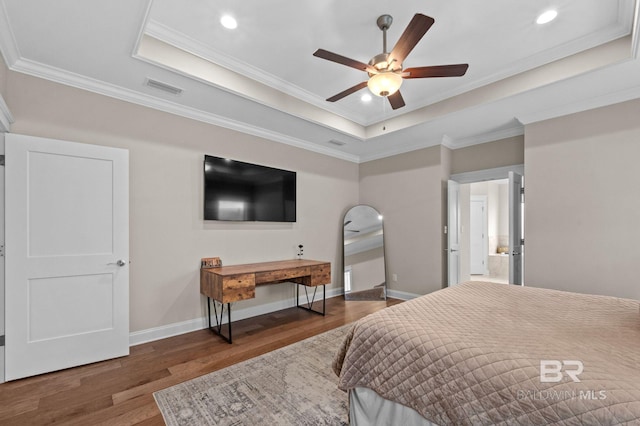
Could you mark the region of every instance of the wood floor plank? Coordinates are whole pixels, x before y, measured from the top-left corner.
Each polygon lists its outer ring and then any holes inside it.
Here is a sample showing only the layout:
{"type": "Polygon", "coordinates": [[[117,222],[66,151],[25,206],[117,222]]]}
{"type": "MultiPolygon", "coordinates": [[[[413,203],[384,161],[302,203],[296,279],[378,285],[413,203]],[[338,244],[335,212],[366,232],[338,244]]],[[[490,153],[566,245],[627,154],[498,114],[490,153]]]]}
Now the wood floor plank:
{"type": "Polygon", "coordinates": [[[152,396],[154,392],[249,359],[352,322],[378,310],[402,302],[394,299],[383,301],[345,301],[340,297],[327,299],[327,315],[323,317],[296,308],[292,308],[233,323],[234,343],[230,345],[208,330],[202,330],[132,347],[129,356],[6,383],[0,385],[0,425],[41,425],[54,424],[81,425],[129,425],[150,426],[163,425],[163,419],[152,396]]]}

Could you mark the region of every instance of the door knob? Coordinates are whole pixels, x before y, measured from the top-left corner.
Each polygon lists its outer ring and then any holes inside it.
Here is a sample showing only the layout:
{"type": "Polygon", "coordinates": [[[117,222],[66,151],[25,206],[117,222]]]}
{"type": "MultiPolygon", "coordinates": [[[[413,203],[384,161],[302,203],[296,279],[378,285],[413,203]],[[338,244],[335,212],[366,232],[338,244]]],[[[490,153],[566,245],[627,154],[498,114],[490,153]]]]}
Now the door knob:
{"type": "Polygon", "coordinates": [[[127,263],[122,260],[120,260],[122,259],[118,260],[114,263],[109,263],[106,265],[116,265],[120,267],[127,265],[125,264],[127,263]]]}

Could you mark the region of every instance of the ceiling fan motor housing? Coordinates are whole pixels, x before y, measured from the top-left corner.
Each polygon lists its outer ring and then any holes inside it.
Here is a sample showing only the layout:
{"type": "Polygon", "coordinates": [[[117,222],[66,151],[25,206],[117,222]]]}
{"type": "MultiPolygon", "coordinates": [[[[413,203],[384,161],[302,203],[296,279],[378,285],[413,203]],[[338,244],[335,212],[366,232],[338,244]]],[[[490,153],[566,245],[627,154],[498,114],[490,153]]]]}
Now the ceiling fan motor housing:
{"type": "Polygon", "coordinates": [[[367,83],[369,89],[375,96],[386,97],[392,95],[399,89],[402,83],[402,77],[397,72],[402,70],[402,64],[392,63],[388,63],[389,53],[382,53],[373,57],[369,62],[369,64],[381,72],[377,73],[368,73],[370,78],[367,83]]]}
{"type": "MultiPolygon", "coordinates": [[[[389,56],[389,53],[382,53],[372,57],[368,64],[380,71],[397,71],[402,69],[402,64],[398,64],[394,62],[389,64],[388,60],[389,56]]],[[[374,74],[368,73],[370,77],[374,74]]]]}

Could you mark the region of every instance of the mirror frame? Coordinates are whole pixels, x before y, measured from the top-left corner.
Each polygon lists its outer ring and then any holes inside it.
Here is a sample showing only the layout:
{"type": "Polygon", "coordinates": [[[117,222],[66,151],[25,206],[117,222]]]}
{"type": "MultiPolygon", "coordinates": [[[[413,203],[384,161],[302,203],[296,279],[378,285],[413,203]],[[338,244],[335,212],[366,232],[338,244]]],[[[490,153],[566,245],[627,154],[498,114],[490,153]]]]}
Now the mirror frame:
{"type": "Polygon", "coordinates": [[[366,300],[386,301],[388,297],[388,287],[387,266],[384,221],[384,215],[381,214],[379,210],[372,206],[367,204],[358,204],[348,208],[342,217],[341,229],[342,239],[342,257],[341,280],[343,292],[343,296],[347,302],[351,300],[356,301],[366,300]],[[381,223],[381,227],[383,239],[382,243],[383,259],[384,282],[382,298],[362,299],[349,299],[347,295],[351,294],[346,292],[345,287],[345,225],[347,216],[351,211],[358,207],[367,207],[373,210],[380,216],[382,216],[381,223]]]}

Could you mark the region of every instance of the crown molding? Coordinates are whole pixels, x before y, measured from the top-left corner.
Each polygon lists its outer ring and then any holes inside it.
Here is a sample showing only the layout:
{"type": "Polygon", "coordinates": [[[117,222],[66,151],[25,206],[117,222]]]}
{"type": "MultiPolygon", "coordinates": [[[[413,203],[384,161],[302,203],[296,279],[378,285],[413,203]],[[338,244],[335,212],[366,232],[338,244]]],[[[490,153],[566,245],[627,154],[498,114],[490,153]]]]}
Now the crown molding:
{"type": "Polygon", "coordinates": [[[544,110],[529,114],[525,114],[517,117],[518,121],[525,125],[560,117],[580,112],[607,106],[635,99],[640,98],[640,85],[630,89],[626,89],[587,99],[578,102],[570,103],[557,107],[544,110]]]}
{"type": "Polygon", "coordinates": [[[402,154],[414,151],[421,149],[428,148],[441,145],[441,141],[424,141],[422,142],[414,143],[414,144],[398,146],[387,149],[364,154],[359,157],[359,163],[362,163],[402,154]]]}
{"type": "Polygon", "coordinates": [[[640,0],[634,0],[634,11],[632,33],[631,54],[633,59],[638,59],[640,52],[640,27],[640,0]]]}
{"type": "Polygon", "coordinates": [[[286,135],[207,112],[127,89],[101,81],[25,59],[18,59],[10,69],[19,72],[80,89],[184,117],[207,123],[300,148],[321,154],[356,163],[360,160],[358,156],[339,151],[286,135]]]}
{"type": "Polygon", "coordinates": [[[508,128],[486,133],[458,139],[453,139],[447,136],[447,144],[442,144],[451,149],[458,149],[480,144],[504,139],[517,136],[520,136],[524,134],[524,126],[518,122],[516,125],[508,128]]]}
{"type": "MultiPolygon", "coordinates": [[[[144,29],[144,33],[184,51],[188,52],[241,75],[329,112],[356,123],[362,126],[367,121],[363,115],[356,115],[337,104],[333,104],[330,108],[325,100],[317,95],[276,76],[247,63],[230,56],[201,42],[151,19],[149,19],[144,29]]],[[[263,103],[256,99],[251,99],[256,102],[263,103]]]]}
{"type": "Polygon", "coordinates": [[[446,147],[450,149],[454,149],[454,141],[452,138],[445,134],[442,138],[441,145],[446,147]]]}
{"type": "Polygon", "coordinates": [[[14,121],[13,117],[9,109],[9,108],[1,94],[0,95],[0,133],[10,132],[11,125],[14,121]]]}
{"type": "Polygon", "coordinates": [[[360,163],[376,160],[417,150],[427,148],[438,145],[454,150],[466,147],[504,139],[516,136],[520,136],[524,134],[524,127],[520,123],[508,128],[472,136],[467,138],[454,139],[447,135],[443,135],[439,143],[435,143],[426,141],[421,143],[417,143],[409,146],[397,147],[364,155],[360,157],[360,163]]]}
{"type": "Polygon", "coordinates": [[[18,48],[12,28],[9,21],[6,9],[5,1],[3,0],[0,4],[0,52],[4,59],[6,65],[10,68],[21,56],[18,48]]]}

